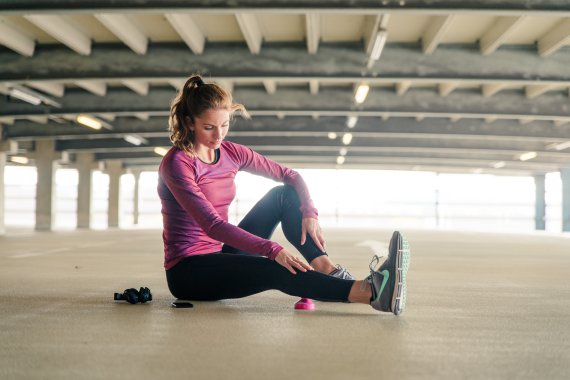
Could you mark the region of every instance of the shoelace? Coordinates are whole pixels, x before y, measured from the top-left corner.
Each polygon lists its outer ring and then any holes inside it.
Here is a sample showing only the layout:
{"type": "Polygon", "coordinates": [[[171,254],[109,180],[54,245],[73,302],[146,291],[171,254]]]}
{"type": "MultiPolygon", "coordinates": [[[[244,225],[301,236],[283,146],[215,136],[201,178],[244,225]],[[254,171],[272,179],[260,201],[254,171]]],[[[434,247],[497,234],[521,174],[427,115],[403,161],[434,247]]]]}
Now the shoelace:
{"type": "MultiPolygon", "coordinates": [[[[372,276],[375,271],[375,267],[380,264],[380,259],[384,257],[384,255],[380,255],[380,256],[375,254],[372,259],[369,265],[369,267],[371,274],[367,277],[365,279],[372,287],[372,276]]],[[[361,283],[361,291],[365,291],[366,287],[366,282],[361,283]]]]}

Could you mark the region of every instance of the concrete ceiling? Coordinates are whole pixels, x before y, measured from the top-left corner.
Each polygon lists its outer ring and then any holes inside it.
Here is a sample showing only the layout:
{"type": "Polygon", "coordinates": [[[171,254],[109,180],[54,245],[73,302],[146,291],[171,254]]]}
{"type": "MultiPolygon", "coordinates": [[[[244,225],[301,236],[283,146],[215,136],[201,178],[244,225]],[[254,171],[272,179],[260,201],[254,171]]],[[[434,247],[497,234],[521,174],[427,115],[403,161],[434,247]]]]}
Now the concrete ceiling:
{"type": "Polygon", "coordinates": [[[196,71],[232,90],[236,101],[243,102],[254,117],[250,122],[236,117],[229,139],[249,146],[279,161],[299,167],[338,167],[338,156],[344,157],[344,167],[529,175],[554,171],[570,165],[570,22],[570,6],[567,1],[447,1],[429,0],[401,1],[146,1],[142,0],[96,1],[58,0],[44,1],[6,0],[0,3],[0,62],[0,120],[3,139],[19,142],[16,154],[33,158],[34,140],[54,137],[57,149],[73,162],[76,152],[93,151],[97,160],[121,159],[125,167],[155,169],[160,157],[152,149],[168,145],[167,118],[170,100],[188,75],[196,71]],[[105,127],[96,131],[74,121],[81,113],[103,120],[105,127]],[[354,102],[355,89],[363,83],[371,89],[363,103],[354,102]],[[15,88],[35,97],[41,104],[34,105],[13,97],[15,88]],[[378,61],[373,47],[385,33],[388,39],[378,61]],[[144,139],[138,147],[123,139],[130,134],[144,139]],[[522,161],[521,155],[535,151],[536,157],[522,161]],[[353,136],[347,145],[346,133],[353,136]]]}

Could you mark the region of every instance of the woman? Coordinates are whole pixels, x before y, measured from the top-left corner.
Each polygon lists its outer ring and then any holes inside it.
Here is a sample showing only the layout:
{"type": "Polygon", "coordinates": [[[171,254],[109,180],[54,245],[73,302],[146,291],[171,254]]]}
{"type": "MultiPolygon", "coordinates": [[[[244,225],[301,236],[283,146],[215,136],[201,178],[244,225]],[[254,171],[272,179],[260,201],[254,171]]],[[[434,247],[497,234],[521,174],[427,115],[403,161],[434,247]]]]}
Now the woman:
{"type": "Polygon", "coordinates": [[[326,245],[317,218],[317,212],[310,197],[306,184],[298,173],[264,157],[248,148],[225,140],[233,113],[238,110],[248,118],[244,105],[233,103],[231,94],[214,83],[205,83],[198,75],[189,78],[171,105],[169,122],[170,138],[174,145],[163,158],[159,170],[158,192],[162,203],[166,277],[170,291],[177,298],[196,300],[215,300],[244,297],[271,289],[276,289],[291,295],[329,301],[366,303],[378,310],[400,313],[405,305],[406,276],[409,254],[405,239],[396,231],[390,245],[390,255],[377,272],[371,268],[371,275],[365,280],[355,281],[346,269],[333,263],[326,253],[326,245]],[[228,208],[235,195],[234,176],[240,169],[285,183],[268,192],[252,209],[236,227],[228,223],[228,208]],[[285,236],[305,258],[306,262],[269,239],[280,222],[285,236]]]}

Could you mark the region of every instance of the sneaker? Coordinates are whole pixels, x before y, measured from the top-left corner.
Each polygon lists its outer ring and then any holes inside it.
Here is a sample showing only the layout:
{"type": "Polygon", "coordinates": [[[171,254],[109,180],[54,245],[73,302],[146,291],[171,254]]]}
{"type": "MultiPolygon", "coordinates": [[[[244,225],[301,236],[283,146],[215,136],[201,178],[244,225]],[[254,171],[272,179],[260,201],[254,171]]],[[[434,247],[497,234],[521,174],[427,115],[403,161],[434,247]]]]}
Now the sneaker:
{"type": "Polygon", "coordinates": [[[349,280],[355,280],[355,278],[349,273],[347,269],[337,264],[335,267],[336,269],[329,273],[329,275],[340,279],[349,280]]]}
{"type": "Polygon", "coordinates": [[[391,312],[397,315],[401,314],[405,307],[406,301],[407,286],[406,282],[407,278],[407,272],[409,268],[411,254],[408,241],[400,232],[395,231],[392,236],[389,247],[389,253],[387,258],[377,271],[373,268],[379,263],[380,257],[375,255],[370,265],[371,274],[367,279],[371,286],[372,292],[371,305],[374,309],[387,312],[391,312]]]}

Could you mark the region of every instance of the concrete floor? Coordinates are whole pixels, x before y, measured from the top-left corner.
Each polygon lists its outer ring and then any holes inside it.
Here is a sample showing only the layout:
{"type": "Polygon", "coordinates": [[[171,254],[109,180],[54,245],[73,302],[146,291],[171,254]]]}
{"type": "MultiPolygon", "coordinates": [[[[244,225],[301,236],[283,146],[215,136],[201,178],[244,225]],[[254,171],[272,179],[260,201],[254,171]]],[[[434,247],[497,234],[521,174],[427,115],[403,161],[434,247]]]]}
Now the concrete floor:
{"type": "MultiPolygon", "coordinates": [[[[156,230],[102,231],[35,233],[15,230],[0,238],[0,379],[14,379],[302,379],[429,378],[446,379],[569,379],[570,375],[570,235],[537,234],[529,235],[420,231],[408,231],[412,252],[407,310],[401,317],[378,313],[366,305],[318,303],[316,312],[293,311],[297,299],[272,291],[244,299],[207,303],[195,302],[194,309],[174,309],[169,306],[173,298],[168,292],[162,267],[161,231],[156,230]],[[113,292],[144,285],[152,288],[154,299],[150,304],[132,305],[112,301],[113,292]]],[[[386,242],[391,231],[326,230],[326,236],[332,259],[347,266],[359,277],[366,276],[371,250],[360,242],[370,240],[386,242]]]]}

